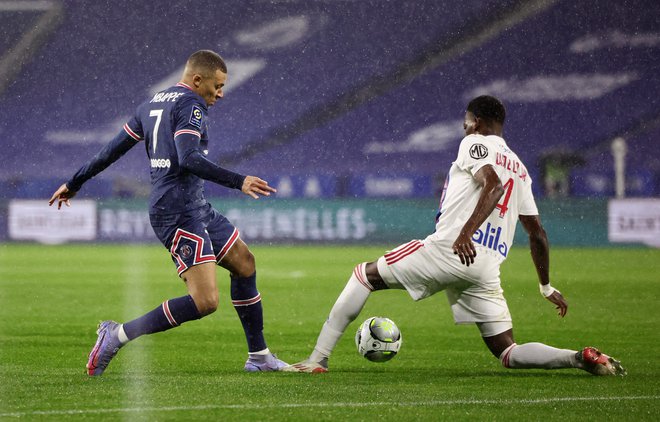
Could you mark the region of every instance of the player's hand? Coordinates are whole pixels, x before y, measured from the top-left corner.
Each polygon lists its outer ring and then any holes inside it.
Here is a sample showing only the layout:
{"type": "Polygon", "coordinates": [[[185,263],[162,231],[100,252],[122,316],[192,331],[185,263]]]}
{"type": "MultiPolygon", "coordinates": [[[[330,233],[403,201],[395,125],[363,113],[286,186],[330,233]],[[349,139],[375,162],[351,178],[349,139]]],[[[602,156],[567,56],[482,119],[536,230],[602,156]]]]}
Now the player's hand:
{"type": "Polygon", "coordinates": [[[469,236],[461,232],[457,238],[452,247],[454,254],[459,256],[461,263],[469,267],[469,265],[474,263],[474,260],[477,254],[473,243],[470,236],[469,236]]]}
{"type": "Polygon", "coordinates": [[[266,196],[270,196],[270,194],[276,192],[276,189],[268,185],[268,182],[254,176],[246,176],[241,191],[246,194],[249,195],[255,199],[258,199],[260,195],[266,196]]]}
{"type": "Polygon", "coordinates": [[[52,196],[49,201],[49,206],[52,206],[55,201],[59,203],[57,209],[60,210],[63,202],[67,207],[71,206],[69,200],[75,196],[77,192],[70,191],[66,185],[67,184],[62,184],[52,196]]]}
{"type": "Polygon", "coordinates": [[[554,304],[558,310],[558,316],[563,317],[566,315],[568,306],[567,302],[559,291],[556,290],[549,296],[545,298],[554,304]]]}

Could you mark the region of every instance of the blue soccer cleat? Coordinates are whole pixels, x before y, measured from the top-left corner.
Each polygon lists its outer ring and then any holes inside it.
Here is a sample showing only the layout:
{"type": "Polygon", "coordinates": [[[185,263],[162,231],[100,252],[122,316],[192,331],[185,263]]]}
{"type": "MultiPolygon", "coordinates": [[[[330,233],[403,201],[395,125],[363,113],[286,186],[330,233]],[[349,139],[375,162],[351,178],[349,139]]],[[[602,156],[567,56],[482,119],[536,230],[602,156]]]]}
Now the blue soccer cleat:
{"type": "Polygon", "coordinates": [[[101,376],[112,359],[123,345],[118,339],[119,323],[112,321],[104,321],[99,324],[97,332],[98,338],[94,347],[90,353],[86,368],[89,376],[101,376]]]}
{"type": "Polygon", "coordinates": [[[278,371],[282,368],[288,366],[288,364],[280,360],[274,354],[270,353],[262,357],[260,356],[257,358],[250,358],[245,362],[244,370],[248,372],[259,372],[278,371]]]}

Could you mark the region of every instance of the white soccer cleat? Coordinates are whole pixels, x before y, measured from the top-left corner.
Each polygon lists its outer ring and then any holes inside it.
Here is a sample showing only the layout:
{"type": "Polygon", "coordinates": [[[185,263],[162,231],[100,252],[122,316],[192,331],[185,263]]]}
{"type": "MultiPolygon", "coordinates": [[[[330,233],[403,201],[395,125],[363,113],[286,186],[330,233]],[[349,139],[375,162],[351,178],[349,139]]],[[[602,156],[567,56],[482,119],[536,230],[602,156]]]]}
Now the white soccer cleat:
{"type": "Polygon", "coordinates": [[[311,360],[307,360],[287,366],[279,370],[281,371],[286,372],[311,373],[327,373],[329,369],[319,363],[310,361],[311,360]]]}
{"type": "Polygon", "coordinates": [[[277,358],[276,354],[270,353],[261,357],[249,358],[246,362],[244,368],[245,372],[265,372],[280,371],[284,367],[288,366],[287,363],[277,358]]]}

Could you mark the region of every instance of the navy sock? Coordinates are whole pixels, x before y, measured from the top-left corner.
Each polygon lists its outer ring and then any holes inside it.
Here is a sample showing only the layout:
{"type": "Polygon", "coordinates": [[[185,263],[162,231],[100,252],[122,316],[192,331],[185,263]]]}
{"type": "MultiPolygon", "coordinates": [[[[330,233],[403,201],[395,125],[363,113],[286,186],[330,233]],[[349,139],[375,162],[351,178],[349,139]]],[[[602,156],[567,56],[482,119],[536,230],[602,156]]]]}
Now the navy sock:
{"type": "Polygon", "coordinates": [[[231,295],[232,303],[235,308],[243,326],[246,337],[249,352],[256,352],[267,348],[263,333],[263,313],[261,301],[261,297],[256,286],[256,271],[251,277],[239,277],[231,276],[231,295]]]}
{"type": "Polygon", "coordinates": [[[168,300],[164,302],[158,307],[144,315],[127,323],[123,324],[124,331],[130,341],[144,334],[150,334],[167,330],[175,327],[187,321],[200,319],[201,316],[191,296],[186,296],[168,300]]]}

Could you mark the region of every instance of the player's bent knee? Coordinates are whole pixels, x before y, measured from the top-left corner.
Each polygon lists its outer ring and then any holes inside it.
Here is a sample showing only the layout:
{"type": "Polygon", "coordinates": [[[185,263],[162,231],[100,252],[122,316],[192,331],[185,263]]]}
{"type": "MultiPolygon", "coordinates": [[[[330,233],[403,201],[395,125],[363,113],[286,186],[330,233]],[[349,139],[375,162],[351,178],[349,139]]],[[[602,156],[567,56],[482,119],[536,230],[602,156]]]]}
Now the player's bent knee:
{"type": "Polygon", "coordinates": [[[222,266],[230,271],[235,277],[250,277],[256,272],[256,261],[255,257],[244,242],[239,239],[236,243],[219,263],[222,266]]]}
{"type": "Polygon", "coordinates": [[[193,297],[193,299],[201,316],[205,316],[213,313],[218,309],[219,299],[217,293],[216,294],[199,297],[197,298],[193,297]]]}
{"type": "Polygon", "coordinates": [[[249,277],[256,272],[256,260],[253,253],[248,249],[246,247],[246,252],[244,253],[241,261],[240,270],[238,276],[241,277],[249,277]]]}
{"type": "Polygon", "coordinates": [[[389,286],[385,283],[378,270],[377,262],[370,262],[368,263],[364,263],[359,265],[364,265],[365,271],[366,276],[369,283],[372,286],[372,290],[382,290],[389,289],[389,286]]]}
{"type": "Polygon", "coordinates": [[[205,264],[196,265],[185,271],[182,276],[186,282],[188,291],[194,302],[200,314],[204,316],[214,312],[218,308],[219,298],[215,277],[215,263],[203,263],[205,264]]]}
{"type": "Polygon", "coordinates": [[[510,349],[514,343],[512,325],[510,321],[502,321],[500,322],[492,322],[476,323],[476,324],[481,332],[483,340],[492,354],[501,360],[503,353],[510,349]]]}

